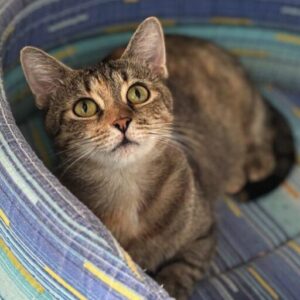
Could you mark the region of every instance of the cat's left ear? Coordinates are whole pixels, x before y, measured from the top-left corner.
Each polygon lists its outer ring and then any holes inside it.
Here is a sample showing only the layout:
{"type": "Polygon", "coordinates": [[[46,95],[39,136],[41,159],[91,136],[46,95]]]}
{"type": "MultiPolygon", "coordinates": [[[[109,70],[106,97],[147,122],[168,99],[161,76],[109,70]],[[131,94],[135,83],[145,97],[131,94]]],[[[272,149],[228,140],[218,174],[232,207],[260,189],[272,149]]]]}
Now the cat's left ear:
{"type": "Polygon", "coordinates": [[[163,32],[162,27],[158,19],[154,17],[149,17],[140,24],[130,41],[126,49],[121,58],[124,59],[129,59],[137,62],[145,64],[155,73],[165,78],[169,77],[166,65],[166,53],[164,36],[163,32]]]}
{"type": "Polygon", "coordinates": [[[22,49],[20,57],[22,66],[25,76],[30,88],[35,96],[36,100],[36,104],[39,108],[44,109],[48,107],[49,95],[53,94],[57,89],[63,83],[65,78],[72,72],[72,69],[68,67],[53,57],[46,53],[40,49],[33,47],[26,46],[22,49]]]}

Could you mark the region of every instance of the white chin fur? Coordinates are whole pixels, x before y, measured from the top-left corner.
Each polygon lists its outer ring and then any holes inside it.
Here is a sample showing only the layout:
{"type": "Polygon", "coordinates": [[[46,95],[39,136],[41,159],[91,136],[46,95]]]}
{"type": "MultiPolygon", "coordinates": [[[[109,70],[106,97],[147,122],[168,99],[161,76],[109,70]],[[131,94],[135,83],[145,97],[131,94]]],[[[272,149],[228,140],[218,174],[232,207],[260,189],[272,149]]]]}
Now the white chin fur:
{"type": "Polygon", "coordinates": [[[129,165],[145,158],[150,152],[154,150],[155,143],[154,139],[151,138],[146,141],[144,141],[139,144],[131,144],[124,146],[118,148],[114,151],[103,153],[99,153],[94,156],[93,155],[93,159],[98,161],[101,165],[105,165],[111,168],[121,168],[129,165]]]}

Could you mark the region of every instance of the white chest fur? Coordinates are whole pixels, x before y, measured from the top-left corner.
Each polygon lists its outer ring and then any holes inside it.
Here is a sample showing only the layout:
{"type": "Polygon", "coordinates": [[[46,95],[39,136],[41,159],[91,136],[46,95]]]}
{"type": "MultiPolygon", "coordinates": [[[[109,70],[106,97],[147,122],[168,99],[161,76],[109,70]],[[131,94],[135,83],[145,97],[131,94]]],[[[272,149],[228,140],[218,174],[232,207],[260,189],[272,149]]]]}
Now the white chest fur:
{"type": "Polygon", "coordinates": [[[120,242],[124,244],[131,239],[137,236],[141,227],[138,212],[139,208],[143,201],[142,184],[142,176],[137,173],[135,168],[130,169],[108,170],[104,169],[95,171],[94,175],[98,182],[95,193],[93,193],[93,198],[94,208],[92,208],[120,242]]]}

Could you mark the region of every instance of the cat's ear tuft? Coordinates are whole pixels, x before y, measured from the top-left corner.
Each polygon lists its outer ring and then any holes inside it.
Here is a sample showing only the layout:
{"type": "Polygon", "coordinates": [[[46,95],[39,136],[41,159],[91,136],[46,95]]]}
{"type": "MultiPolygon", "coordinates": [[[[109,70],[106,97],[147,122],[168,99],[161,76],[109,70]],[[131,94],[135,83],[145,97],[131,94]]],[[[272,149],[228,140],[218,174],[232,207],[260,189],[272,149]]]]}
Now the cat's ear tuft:
{"type": "Polygon", "coordinates": [[[162,27],[159,21],[156,17],[149,17],[141,23],[135,32],[130,41],[122,57],[124,59],[130,59],[148,65],[152,70],[154,72],[166,78],[167,78],[168,74],[166,64],[166,53],[164,36],[162,27]]]}
{"type": "Polygon", "coordinates": [[[43,51],[37,48],[26,46],[21,51],[20,58],[22,67],[27,81],[30,88],[32,92],[36,98],[36,104],[39,108],[43,109],[48,107],[48,102],[49,96],[55,92],[57,88],[61,85],[64,79],[68,73],[72,72],[72,69],[66,66],[53,57],[49,55],[43,51]]]}

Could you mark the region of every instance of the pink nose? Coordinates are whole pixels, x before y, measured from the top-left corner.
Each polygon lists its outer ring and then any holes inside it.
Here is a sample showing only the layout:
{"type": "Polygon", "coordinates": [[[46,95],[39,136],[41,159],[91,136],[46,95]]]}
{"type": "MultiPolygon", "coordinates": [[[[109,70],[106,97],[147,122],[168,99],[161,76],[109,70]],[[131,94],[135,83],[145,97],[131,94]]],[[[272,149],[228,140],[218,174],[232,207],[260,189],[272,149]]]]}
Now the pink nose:
{"type": "Polygon", "coordinates": [[[125,133],[127,130],[131,121],[132,121],[132,119],[127,117],[125,117],[114,121],[112,125],[117,128],[117,129],[123,133],[125,133]]]}

